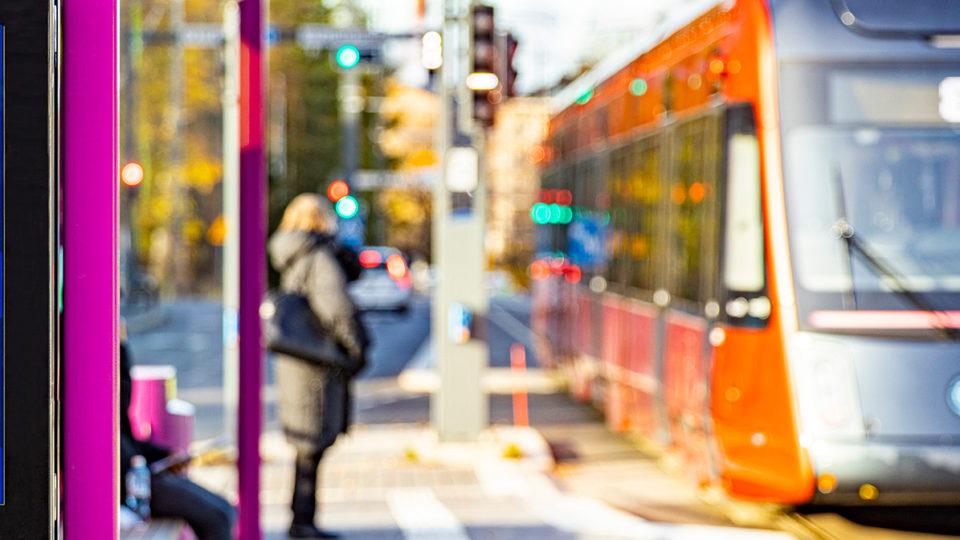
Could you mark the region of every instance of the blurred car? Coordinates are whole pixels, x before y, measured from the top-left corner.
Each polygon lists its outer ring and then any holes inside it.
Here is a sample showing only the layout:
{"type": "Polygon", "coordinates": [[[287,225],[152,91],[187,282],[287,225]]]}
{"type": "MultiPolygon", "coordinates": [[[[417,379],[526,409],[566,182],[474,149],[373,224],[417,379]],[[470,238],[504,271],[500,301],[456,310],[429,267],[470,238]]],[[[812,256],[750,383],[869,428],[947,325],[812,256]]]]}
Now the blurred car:
{"type": "Polygon", "coordinates": [[[405,257],[396,248],[379,246],[366,246],[359,250],[359,258],[363,271],[359,279],[348,286],[348,292],[358,308],[363,311],[385,311],[406,312],[409,308],[413,291],[411,275],[405,257]]]}

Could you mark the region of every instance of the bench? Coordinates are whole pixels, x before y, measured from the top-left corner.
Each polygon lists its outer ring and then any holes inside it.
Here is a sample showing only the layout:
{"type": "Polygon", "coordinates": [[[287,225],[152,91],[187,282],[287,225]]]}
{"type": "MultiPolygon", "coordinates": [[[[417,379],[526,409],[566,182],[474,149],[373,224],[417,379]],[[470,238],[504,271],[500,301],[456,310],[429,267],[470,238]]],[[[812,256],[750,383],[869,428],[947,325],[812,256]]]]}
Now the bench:
{"type": "MultiPolygon", "coordinates": [[[[139,365],[131,368],[132,391],[129,415],[134,436],[142,440],[147,440],[164,447],[185,452],[189,447],[193,435],[195,408],[192,404],[176,399],[176,370],[171,366],[139,365]]],[[[184,520],[157,517],[120,533],[121,540],[195,540],[195,536],[184,520]]]]}

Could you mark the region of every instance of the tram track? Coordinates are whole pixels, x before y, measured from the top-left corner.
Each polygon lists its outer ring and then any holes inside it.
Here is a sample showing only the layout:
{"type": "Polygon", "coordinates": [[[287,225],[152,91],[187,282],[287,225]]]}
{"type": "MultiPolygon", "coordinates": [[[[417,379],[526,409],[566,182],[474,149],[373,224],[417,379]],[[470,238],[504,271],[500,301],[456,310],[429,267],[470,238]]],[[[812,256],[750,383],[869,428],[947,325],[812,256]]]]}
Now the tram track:
{"type": "Polygon", "coordinates": [[[785,511],[776,524],[778,529],[790,534],[801,540],[833,540],[841,538],[841,537],[818,524],[805,515],[795,511],[785,511]]]}

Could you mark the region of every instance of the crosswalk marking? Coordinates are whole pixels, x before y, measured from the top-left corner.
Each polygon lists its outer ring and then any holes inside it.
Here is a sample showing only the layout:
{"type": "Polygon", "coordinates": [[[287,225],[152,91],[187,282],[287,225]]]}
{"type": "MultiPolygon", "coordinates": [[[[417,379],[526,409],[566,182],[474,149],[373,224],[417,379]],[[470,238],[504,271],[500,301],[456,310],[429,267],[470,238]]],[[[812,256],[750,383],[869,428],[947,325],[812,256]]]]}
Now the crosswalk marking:
{"type": "Polygon", "coordinates": [[[712,526],[654,523],[614,508],[596,499],[564,493],[544,474],[517,464],[499,461],[478,464],[476,470],[477,478],[485,495],[492,498],[513,497],[522,499],[526,510],[534,517],[557,531],[557,536],[572,534],[579,536],[625,539],[688,540],[710,539],[725,540],[791,540],[791,536],[784,533],[762,530],[712,526]]]}
{"type": "Polygon", "coordinates": [[[469,537],[464,526],[448,508],[441,503],[431,488],[408,488],[391,490],[387,495],[387,501],[391,514],[407,540],[468,540],[469,537]]]}

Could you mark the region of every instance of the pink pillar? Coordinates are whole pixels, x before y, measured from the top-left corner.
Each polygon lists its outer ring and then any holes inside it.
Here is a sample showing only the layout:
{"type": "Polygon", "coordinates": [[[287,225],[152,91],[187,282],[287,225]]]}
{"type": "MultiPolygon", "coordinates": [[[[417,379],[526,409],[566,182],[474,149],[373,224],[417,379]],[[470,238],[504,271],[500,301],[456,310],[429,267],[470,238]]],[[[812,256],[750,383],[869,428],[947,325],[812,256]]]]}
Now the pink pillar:
{"type": "Polygon", "coordinates": [[[240,352],[238,426],[239,528],[241,540],[259,540],[261,536],[259,513],[260,460],[259,443],[262,427],[262,411],[263,357],[259,308],[264,293],[266,270],[265,255],[266,233],[266,177],[264,153],[264,12],[262,0],[241,0],[240,4],[240,161],[240,296],[239,319],[240,352]]]}
{"type": "Polygon", "coordinates": [[[63,210],[62,227],[64,250],[63,388],[63,528],[66,539],[112,539],[118,535],[118,341],[117,324],[118,310],[117,243],[118,211],[118,59],[118,0],[66,0],[60,3],[63,32],[62,63],[62,160],[63,210]]]}

